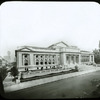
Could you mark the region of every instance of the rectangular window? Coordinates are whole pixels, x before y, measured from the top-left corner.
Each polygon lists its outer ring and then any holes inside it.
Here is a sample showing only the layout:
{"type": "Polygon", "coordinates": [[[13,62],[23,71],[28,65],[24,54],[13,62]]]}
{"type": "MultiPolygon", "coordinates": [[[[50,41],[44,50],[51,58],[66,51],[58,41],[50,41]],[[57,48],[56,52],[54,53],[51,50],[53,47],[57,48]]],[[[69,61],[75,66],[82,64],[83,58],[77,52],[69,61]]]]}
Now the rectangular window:
{"type": "Polygon", "coordinates": [[[30,64],[30,55],[28,54],[22,54],[22,65],[27,66],[30,64]]]}

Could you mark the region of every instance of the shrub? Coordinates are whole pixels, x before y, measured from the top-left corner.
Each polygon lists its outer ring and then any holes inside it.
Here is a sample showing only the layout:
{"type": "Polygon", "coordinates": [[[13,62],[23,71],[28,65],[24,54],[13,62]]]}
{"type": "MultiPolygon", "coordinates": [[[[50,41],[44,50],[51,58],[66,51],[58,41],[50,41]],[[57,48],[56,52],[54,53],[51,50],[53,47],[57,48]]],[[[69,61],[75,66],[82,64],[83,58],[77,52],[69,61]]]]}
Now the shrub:
{"type": "Polygon", "coordinates": [[[75,71],[79,71],[77,64],[75,67],[75,71]]]}
{"type": "MultiPolygon", "coordinates": [[[[0,95],[3,95],[4,93],[3,79],[2,79],[2,74],[0,70],[0,95]]],[[[1,70],[1,69],[0,69],[1,70]]]]}
{"type": "Polygon", "coordinates": [[[15,66],[11,68],[11,75],[15,78],[18,74],[19,73],[17,68],[15,66]]]}
{"type": "Polygon", "coordinates": [[[6,78],[7,74],[7,69],[4,67],[0,68],[0,70],[1,76],[3,80],[6,78]]]}

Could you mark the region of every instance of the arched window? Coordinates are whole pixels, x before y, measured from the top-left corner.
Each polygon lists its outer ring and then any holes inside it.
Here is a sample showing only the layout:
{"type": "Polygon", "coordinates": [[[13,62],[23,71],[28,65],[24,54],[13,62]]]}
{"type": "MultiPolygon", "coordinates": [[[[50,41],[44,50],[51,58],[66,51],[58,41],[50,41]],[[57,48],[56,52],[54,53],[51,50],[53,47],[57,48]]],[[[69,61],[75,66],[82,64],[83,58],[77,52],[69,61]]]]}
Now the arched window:
{"type": "Polygon", "coordinates": [[[38,55],[36,55],[36,58],[38,58],[38,55]]]}
{"type": "Polygon", "coordinates": [[[26,55],[23,57],[27,58],[27,55],[26,55]]]}
{"type": "Polygon", "coordinates": [[[53,54],[53,59],[55,57],[53,54]]]}
{"type": "Polygon", "coordinates": [[[41,59],[40,64],[43,65],[43,59],[41,59]]]}
{"type": "Polygon", "coordinates": [[[36,59],[36,65],[39,65],[39,61],[40,60],[36,59]]]}
{"type": "Polygon", "coordinates": [[[25,66],[29,65],[29,54],[23,54],[22,57],[23,55],[22,60],[23,65],[25,65],[25,66]]]}
{"type": "Polygon", "coordinates": [[[26,58],[24,61],[24,65],[27,66],[28,64],[28,60],[26,58]]]}
{"type": "Polygon", "coordinates": [[[53,64],[55,64],[55,60],[53,58],[53,64]]]}
{"type": "Polygon", "coordinates": [[[45,64],[47,64],[47,59],[45,59],[45,64]]]}
{"type": "Polygon", "coordinates": [[[49,64],[51,64],[51,59],[49,59],[49,64]]]}

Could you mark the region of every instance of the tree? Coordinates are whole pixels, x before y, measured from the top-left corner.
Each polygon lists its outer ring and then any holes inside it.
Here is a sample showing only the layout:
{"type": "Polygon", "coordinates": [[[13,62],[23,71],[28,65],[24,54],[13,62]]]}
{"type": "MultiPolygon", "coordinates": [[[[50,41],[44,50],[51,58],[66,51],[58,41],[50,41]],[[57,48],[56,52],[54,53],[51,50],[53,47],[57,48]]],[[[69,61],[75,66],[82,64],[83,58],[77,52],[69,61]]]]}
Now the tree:
{"type": "Polygon", "coordinates": [[[7,74],[7,69],[5,67],[1,67],[3,68],[0,68],[0,95],[3,96],[4,96],[5,91],[4,90],[3,80],[6,78],[7,74]]]}
{"type": "Polygon", "coordinates": [[[15,66],[11,68],[11,74],[14,78],[15,83],[16,81],[16,77],[18,74],[19,73],[17,68],[15,66]]]}
{"type": "Polygon", "coordinates": [[[4,88],[3,83],[2,74],[0,70],[0,95],[2,95],[3,97],[4,93],[4,88]]]}
{"type": "Polygon", "coordinates": [[[94,55],[94,59],[95,63],[100,64],[100,51],[96,49],[93,51],[94,55]]]}
{"type": "Polygon", "coordinates": [[[2,79],[3,80],[6,78],[7,74],[8,73],[6,67],[5,69],[5,65],[4,67],[0,68],[0,71],[2,79]]]}

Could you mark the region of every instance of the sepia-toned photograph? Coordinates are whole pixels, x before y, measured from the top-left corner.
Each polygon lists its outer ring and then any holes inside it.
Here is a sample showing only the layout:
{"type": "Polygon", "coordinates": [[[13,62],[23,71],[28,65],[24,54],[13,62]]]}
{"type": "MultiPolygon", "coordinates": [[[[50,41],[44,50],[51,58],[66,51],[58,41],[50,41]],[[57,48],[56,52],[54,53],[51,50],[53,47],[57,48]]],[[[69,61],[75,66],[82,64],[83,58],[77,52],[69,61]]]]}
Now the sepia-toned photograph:
{"type": "Polygon", "coordinates": [[[100,98],[100,4],[96,2],[67,2],[56,1],[58,2],[48,1],[9,1],[3,2],[0,6],[0,97],[7,99],[55,99],[88,98],[100,98]]]}

